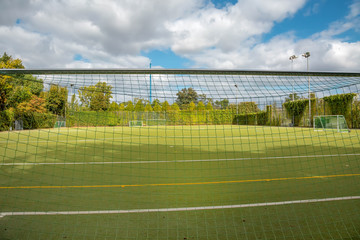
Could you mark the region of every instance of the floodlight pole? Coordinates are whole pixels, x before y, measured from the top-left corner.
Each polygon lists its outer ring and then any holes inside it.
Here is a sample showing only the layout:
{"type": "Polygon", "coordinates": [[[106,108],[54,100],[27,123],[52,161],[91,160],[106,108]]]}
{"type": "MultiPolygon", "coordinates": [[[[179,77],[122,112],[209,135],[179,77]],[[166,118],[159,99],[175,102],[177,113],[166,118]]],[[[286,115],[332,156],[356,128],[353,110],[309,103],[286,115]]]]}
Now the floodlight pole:
{"type": "MultiPolygon", "coordinates": [[[[291,60],[291,71],[293,71],[293,61],[298,57],[295,55],[293,55],[289,57],[289,60],[291,60]]],[[[294,101],[294,82],[292,82],[292,101],[294,101]]]]}
{"type": "MultiPolygon", "coordinates": [[[[291,60],[291,71],[293,71],[293,61],[298,57],[295,55],[293,55],[289,57],[289,60],[291,60]]],[[[296,100],[294,98],[294,81],[292,81],[292,101],[296,100]]],[[[294,127],[295,118],[294,113],[293,116],[292,123],[294,127]]]]}
{"type": "MultiPolygon", "coordinates": [[[[150,93],[149,94],[149,99],[151,105],[152,102],[152,76],[150,72],[150,90],[149,88],[150,93]]],[[[149,66],[151,70],[151,60],[150,62],[150,65],[149,66]]]]}
{"type": "MultiPolygon", "coordinates": [[[[309,124],[311,127],[311,98],[310,94],[311,96],[310,83],[310,76],[308,76],[308,88],[309,94],[308,92],[309,96],[309,124]]],[[[307,72],[309,72],[309,62],[310,52],[307,52],[302,55],[302,56],[306,58],[307,62],[307,72]]]]}
{"type": "MultiPolygon", "coordinates": [[[[238,109],[238,103],[237,94],[235,96],[236,101],[236,105],[237,115],[239,114],[238,109]]],[[[237,90],[237,92],[239,91],[238,88],[237,84],[234,85],[237,90]]]]}

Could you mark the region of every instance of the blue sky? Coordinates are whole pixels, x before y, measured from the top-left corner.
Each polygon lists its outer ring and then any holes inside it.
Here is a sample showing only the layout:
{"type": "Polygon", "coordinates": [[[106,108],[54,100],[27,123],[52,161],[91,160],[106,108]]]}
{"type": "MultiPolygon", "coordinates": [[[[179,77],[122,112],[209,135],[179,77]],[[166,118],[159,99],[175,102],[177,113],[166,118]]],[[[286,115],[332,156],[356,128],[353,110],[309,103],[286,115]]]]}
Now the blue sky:
{"type": "MultiPolygon", "coordinates": [[[[264,40],[271,38],[275,35],[283,33],[289,31],[295,31],[296,36],[299,38],[307,38],[316,33],[324,30],[328,28],[331,23],[343,18],[348,14],[349,10],[349,5],[353,2],[350,0],[340,0],[342,1],[334,0],[327,1],[325,0],[318,0],[316,1],[308,1],[305,6],[298,11],[293,17],[288,18],[281,22],[275,24],[275,25],[271,32],[265,35],[264,40]]],[[[351,36],[356,38],[356,40],[359,40],[359,36],[351,36]]]]}
{"type": "MultiPolygon", "coordinates": [[[[333,0],[310,0],[292,16],[278,22],[275,22],[273,27],[269,32],[265,33],[261,36],[261,42],[267,42],[276,36],[292,31],[296,39],[306,39],[317,33],[321,32],[329,28],[331,24],[345,18],[349,13],[349,6],[355,1],[349,0],[343,0],[339,1],[333,0]]],[[[170,49],[167,49],[162,51],[157,50],[148,52],[145,56],[151,59],[153,65],[155,64],[167,68],[187,68],[192,65],[191,59],[185,59],[173,53],[170,49]]],[[[360,41],[360,32],[351,29],[335,37],[343,39],[347,42],[356,42],[360,41]]],[[[213,0],[212,2],[216,8],[223,8],[229,4],[233,5],[237,3],[237,0],[213,0]]]]}
{"type": "MultiPolygon", "coordinates": [[[[0,12],[0,50],[23,60],[26,68],[148,68],[151,62],[153,68],[190,68],[225,69],[290,70],[289,56],[294,54],[298,56],[305,52],[310,52],[310,69],[314,71],[360,71],[360,0],[229,0],[225,1],[215,0],[163,0],[162,4],[157,4],[153,1],[143,0],[119,0],[49,1],[3,0],[0,12]]],[[[292,66],[294,70],[305,71],[305,59],[298,57],[292,66]]]]}

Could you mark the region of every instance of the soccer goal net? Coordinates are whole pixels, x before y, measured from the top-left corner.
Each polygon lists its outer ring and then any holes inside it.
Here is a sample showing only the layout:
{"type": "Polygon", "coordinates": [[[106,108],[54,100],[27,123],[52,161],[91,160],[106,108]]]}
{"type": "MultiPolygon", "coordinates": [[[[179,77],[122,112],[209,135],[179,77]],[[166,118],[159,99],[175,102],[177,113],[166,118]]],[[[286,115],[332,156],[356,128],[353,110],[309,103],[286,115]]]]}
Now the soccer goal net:
{"type": "Polygon", "coordinates": [[[360,90],[360,73],[346,73],[201,70],[135,69],[119,70],[52,70],[0,69],[1,97],[0,108],[0,239],[285,239],[360,239],[360,103],[358,97],[360,90]],[[26,98],[14,98],[24,91],[26,98]],[[350,129],[348,134],[338,133],[350,129]]]}
{"type": "Polygon", "coordinates": [[[323,130],[331,130],[339,132],[349,132],[349,128],[348,128],[346,120],[344,116],[342,115],[329,115],[327,116],[315,116],[314,119],[314,130],[318,130],[316,131],[323,130]]]}
{"type": "Polygon", "coordinates": [[[54,127],[55,128],[67,127],[66,126],[66,121],[56,121],[54,127]]]}

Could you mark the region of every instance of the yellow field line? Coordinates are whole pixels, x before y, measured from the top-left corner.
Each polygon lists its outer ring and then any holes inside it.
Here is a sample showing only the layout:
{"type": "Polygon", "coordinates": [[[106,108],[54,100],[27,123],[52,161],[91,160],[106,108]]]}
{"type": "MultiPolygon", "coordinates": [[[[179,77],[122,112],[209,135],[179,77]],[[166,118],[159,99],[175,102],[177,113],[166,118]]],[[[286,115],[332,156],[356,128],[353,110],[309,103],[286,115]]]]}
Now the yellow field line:
{"type": "Polygon", "coordinates": [[[174,186],[197,185],[204,185],[217,184],[236,183],[240,183],[261,182],[280,181],[291,180],[314,179],[329,178],[344,177],[359,176],[360,174],[342,174],[340,175],[329,175],[321,176],[299,177],[278,178],[268,179],[258,179],[240,180],[224,181],[208,182],[186,183],[162,183],[148,184],[116,185],[105,185],[71,186],[16,186],[4,187],[0,187],[0,189],[55,189],[76,188],[113,188],[122,187],[120,188],[129,187],[135,187],[158,186],[174,186]]]}

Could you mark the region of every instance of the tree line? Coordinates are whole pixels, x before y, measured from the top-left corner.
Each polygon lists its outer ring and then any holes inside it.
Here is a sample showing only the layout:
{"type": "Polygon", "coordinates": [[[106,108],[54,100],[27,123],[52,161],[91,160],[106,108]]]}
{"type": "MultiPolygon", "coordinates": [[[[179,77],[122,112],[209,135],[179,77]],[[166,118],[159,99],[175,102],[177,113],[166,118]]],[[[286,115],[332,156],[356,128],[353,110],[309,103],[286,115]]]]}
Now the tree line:
{"type": "MultiPolygon", "coordinates": [[[[255,102],[230,103],[226,98],[215,101],[204,94],[199,94],[192,88],[183,88],[176,95],[176,100],[171,104],[166,100],[161,102],[158,98],[151,102],[146,99],[138,98],[120,103],[112,101],[112,86],[104,82],[99,82],[94,85],[84,86],[78,89],[77,94],[73,94],[68,102],[68,88],[57,85],[44,85],[44,81],[31,75],[18,74],[13,76],[0,75],[0,130],[8,130],[16,119],[21,118],[25,123],[25,128],[53,127],[54,122],[60,116],[64,118],[68,112],[143,112],[182,114],[182,117],[171,116],[175,119],[180,119],[184,122],[210,123],[212,118],[227,118],[226,123],[247,124],[280,125],[284,117],[291,119],[291,126],[301,126],[307,117],[311,122],[312,116],[306,116],[308,107],[308,100],[300,97],[296,94],[290,94],[280,107],[286,110],[287,116],[283,117],[275,103],[261,111],[255,102]],[[210,117],[197,114],[197,118],[201,115],[203,120],[195,121],[193,117],[189,117],[187,112],[211,112],[216,115],[210,117]]],[[[360,102],[353,100],[356,94],[345,94],[335,95],[318,99],[312,93],[311,100],[311,111],[314,115],[319,113],[326,114],[340,114],[345,116],[350,126],[360,126],[360,102]]],[[[21,59],[15,59],[4,53],[0,59],[0,68],[13,69],[24,69],[21,59]]],[[[126,115],[129,120],[134,117],[126,115]]],[[[224,121],[217,120],[216,122],[224,123],[224,121]]]]}

